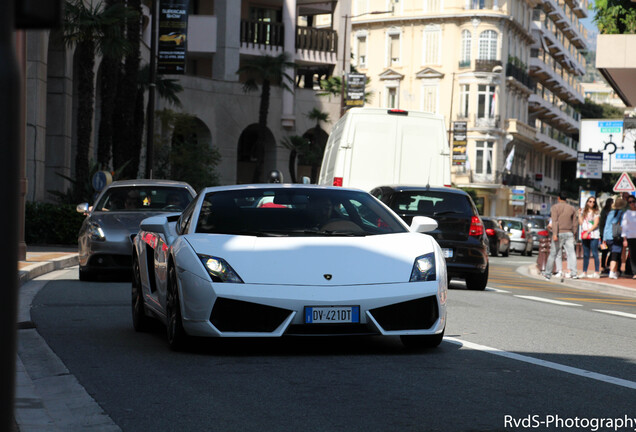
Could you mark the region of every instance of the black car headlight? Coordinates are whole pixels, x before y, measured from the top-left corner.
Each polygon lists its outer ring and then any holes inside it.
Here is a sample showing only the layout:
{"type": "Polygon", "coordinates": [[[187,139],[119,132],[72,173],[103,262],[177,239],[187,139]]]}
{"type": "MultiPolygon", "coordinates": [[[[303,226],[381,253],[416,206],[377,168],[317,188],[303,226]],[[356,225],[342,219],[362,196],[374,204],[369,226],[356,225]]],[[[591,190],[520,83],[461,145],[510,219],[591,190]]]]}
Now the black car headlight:
{"type": "Polygon", "coordinates": [[[211,278],[213,282],[241,283],[245,283],[224,259],[206,255],[198,255],[201,261],[211,278]]]}
{"type": "Polygon", "coordinates": [[[435,254],[436,253],[432,252],[418,257],[415,260],[411,274],[410,282],[421,281],[432,281],[436,280],[436,269],[435,254]]]}
{"type": "Polygon", "coordinates": [[[95,222],[91,222],[88,225],[87,230],[87,234],[88,234],[90,239],[92,240],[99,241],[104,241],[105,239],[105,235],[103,230],[99,224],[95,222]]]}

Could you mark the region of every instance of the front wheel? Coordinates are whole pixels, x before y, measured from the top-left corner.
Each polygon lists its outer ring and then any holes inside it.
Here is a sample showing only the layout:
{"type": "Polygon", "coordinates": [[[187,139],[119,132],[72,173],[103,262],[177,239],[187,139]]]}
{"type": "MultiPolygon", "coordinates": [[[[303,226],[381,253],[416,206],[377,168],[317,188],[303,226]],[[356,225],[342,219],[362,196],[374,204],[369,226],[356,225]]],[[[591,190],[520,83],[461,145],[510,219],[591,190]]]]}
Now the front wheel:
{"type": "Polygon", "coordinates": [[[178,291],[178,285],[176,273],[174,266],[169,269],[169,275],[166,304],[167,314],[167,337],[170,348],[175,351],[179,351],[183,349],[187,342],[187,335],[184,330],[182,321],[181,308],[178,291]]]}
{"type": "Polygon", "coordinates": [[[486,285],[487,285],[489,269],[487,267],[485,272],[480,274],[471,275],[466,278],[466,283],[467,289],[472,290],[485,290],[486,285]]]}
{"type": "Polygon", "coordinates": [[[399,337],[403,345],[409,350],[420,350],[436,348],[442,342],[444,334],[445,329],[442,333],[433,335],[403,335],[399,337]]]}

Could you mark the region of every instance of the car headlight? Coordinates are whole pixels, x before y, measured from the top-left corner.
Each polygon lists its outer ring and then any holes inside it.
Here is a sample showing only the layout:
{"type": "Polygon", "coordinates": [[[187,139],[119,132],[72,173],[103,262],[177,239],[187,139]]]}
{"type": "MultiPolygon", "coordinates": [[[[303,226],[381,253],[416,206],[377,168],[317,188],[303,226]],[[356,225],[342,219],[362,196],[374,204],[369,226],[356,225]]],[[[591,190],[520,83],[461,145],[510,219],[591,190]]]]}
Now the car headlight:
{"type": "Polygon", "coordinates": [[[198,255],[202,263],[211,277],[213,282],[241,283],[245,283],[224,259],[206,255],[198,255]]]}
{"type": "Polygon", "coordinates": [[[87,232],[91,240],[100,241],[104,241],[105,239],[105,235],[103,229],[97,223],[93,222],[92,222],[90,223],[89,223],[87,232]]]}
{"type": "Polygon", "coordinates": [[[410,282],[421,281],[432,281],[436,280],[436,267],[435,256],[434,252],[417,257],[415,260],[410,278],[410,282]]]}

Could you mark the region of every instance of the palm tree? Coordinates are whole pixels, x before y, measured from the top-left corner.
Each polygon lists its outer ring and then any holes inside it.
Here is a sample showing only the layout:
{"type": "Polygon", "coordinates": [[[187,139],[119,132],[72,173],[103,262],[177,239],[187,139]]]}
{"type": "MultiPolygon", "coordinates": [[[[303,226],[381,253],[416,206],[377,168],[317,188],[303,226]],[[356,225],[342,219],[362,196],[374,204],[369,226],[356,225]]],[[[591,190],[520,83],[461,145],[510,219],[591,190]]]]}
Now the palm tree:
{"type": "Polygon", "coordinates": [[[290,150],[289,160],[288,167],[290,173],[291,179],[291,183],[297,183],[296,172],[296,161],[298,156],[302,155],[306,152],[310,145],[309,141],[304,137],[295,135],[293,136],[286,137],[280,142],[284,147],[290,150]]]}
{"type": "MultiPolygon", "coordinates": [[[[122,58],[130,53],[130,45],[125,36],[122,23],[119,25],[113,26],[104,34],[103,55],[101,66],[100,93],[101,97],[101,117],[98,131],[97,154],[97,159],[101,169],[107,169],[111,158],[114,128],[113,121],[116,105],[117,88],[122,58]]],[[[106,8],[121,7],[121,0],[106,0],[106,8]]],[[[124,19],[132,19],[136,14],[128,9],[124,19]]]]}
{"type": "Polygon", "coordinates": [[[264,162],[264,157],[265,145],[263,141],[264,134],[262,131],[267,128],[267,122],[270,100],[271,86],[276,85],[281,86],[284,90],[291,91],[290,84],[293,84],[293,77],[288,74],[287,70],[291,68],[295,69],[296,65],[289,61],[289,55],[284,52],[277,56],[267,56],[269,55],[255,57],[241,66],[236,73],[241,74],[245,74],[247,78],[242,86],[245,92],[257,91],[259,82],[261,86],[261,93],[259,109],[259,133],[255,151],[257,159],[256,167],[254,172],[253,181],[257,183],[260,179],[264,162]]]}
{"type": "Polygon", "coordinates": [[[140,53],[141,23],[141,0],[127,0],[128,7],[138,13],[137,17],[126,20],[126,35],[131,48],[125,58],[124,65],[119,77],[117,98],[116,102],[118,109],[114,118],[115,132],[113,143],[113,166],[118,167],[129,161],[127,169],[123,173],[123,178],[136,178],[139,167],[139,157],[141,150],[141,139],[143,132],[144,122],[138,119],[138,109],[139,105],[138,98],[138,78],[141,60],[140,53]]]}
{"type": "Polygon", "coordinates": [[[78,199],[82,188],[89,180],[89,148],[93,125],[94,101],[94,67],[96,54],[103,53],[108,44],[105,36],[110,34],[114,27],[119,26],[127,10],[123,4],[104,9],[102,3],[84,5],[83,0],[68,0],[65,9],[64,32],[64,39],[67,45],[76,47],[77,63],[78,74],[76,78],[78,91],[77,124],[77,148],[75,162],[76,195],[78,199]]]}

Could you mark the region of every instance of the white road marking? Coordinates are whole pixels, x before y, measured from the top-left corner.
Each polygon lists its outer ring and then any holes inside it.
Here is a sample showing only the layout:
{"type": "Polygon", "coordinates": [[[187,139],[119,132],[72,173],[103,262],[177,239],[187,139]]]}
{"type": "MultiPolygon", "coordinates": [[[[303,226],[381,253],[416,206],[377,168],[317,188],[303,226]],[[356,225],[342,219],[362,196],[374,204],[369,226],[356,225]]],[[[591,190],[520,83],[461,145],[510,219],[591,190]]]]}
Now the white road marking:
{"type": "Polygon", "coordinates": [[[632,314],[624,312],[608,310],[598,310],[594,309],[594,311],[613,315],[636,319],[636,314],[632,314]]]}
{"type": "Polygon", "coordinates": [[[515,297],[542,302],[548,303],[565,306],[581,306],[583,305],[572,303],[555,300],[538,297],[532,296],[527,296],[515,295],[515,297]]]}
{"type": "Polygon", "coordinates": [[[486,291],[491,291],[499,293],[510,293],[510,291],[503,290],[490,287],[486,287],[486,291]]]}
{"type": "Polygon", "coordinates": [[[611,384],[636,390],[636,382],[623,379],[581,369],[556,363],[509,352],[494,348],[450,337],[445,337],[444,340],[467,348],[484,352],[491,354],[548,368],[575,375],[600,381],[611,384]]]}

